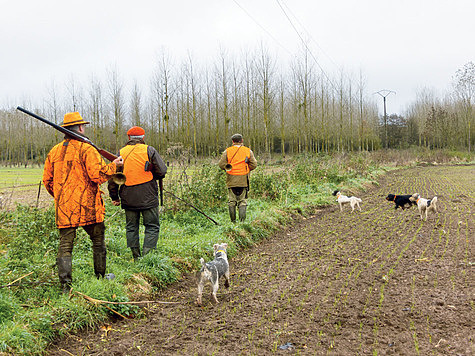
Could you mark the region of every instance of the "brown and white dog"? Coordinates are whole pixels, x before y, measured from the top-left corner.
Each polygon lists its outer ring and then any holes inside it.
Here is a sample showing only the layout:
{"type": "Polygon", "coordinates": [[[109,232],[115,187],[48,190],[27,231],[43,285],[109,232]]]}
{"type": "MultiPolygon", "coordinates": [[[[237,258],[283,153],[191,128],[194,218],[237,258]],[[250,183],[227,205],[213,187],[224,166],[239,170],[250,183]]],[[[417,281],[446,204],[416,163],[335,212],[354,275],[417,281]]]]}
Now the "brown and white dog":
{"type": "Polygon", "coordinates": [[[333,191],[333,195],[337,197],[337,202],[339,203],[340,211],[344,210],[343,209],[342,206],[349,203],[351,207],[353,212],[355,208],[356,205],[361,212],[361,208],[359,204],[363,201],[361,199],[353,196],[349,197],[341,194],[341,192],[337,190],[333,191]]]}
{"type": "Polygon", "coordinates": [[[425,212],[425,220],[427,220],[428,215],[428,211],[433,211],[431,212],[437,213],[437,196],[435,196],[431,199],[429,199],[421,198],[420,194],[416,193],[409,198],[409,199],[417,204],[421,220],[423,219],[423,215],[425,212]]]}

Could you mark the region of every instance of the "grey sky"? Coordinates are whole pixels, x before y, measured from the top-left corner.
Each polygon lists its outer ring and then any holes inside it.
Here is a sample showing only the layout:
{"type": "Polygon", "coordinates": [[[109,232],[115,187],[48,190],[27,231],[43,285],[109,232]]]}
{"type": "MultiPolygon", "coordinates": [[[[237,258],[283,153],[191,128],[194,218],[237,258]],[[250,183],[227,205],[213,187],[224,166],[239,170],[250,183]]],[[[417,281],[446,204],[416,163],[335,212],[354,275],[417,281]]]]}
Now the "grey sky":
{"type": "MultiPolygon", "coordinates": [[[[162,48],[179,63],[187,58],[189,52],[197,62],[214,64],[222,46],[228,53],[238,55],[244,49],[255,50],[262,41],[272,54],[279,57],[278,64],[289,65],[291,56],[299,53],[302,42],[279,5],[283,7],[321,67],[330,78],[335,78],[340,68],[357,79],[361,70],[365,78],[368,96],[381,89],[390,89],[397,93],[388,97],[388,113],[396,112],[402,114],[406,106],[415,99],[417,90],[430,87],[441,97],[449,89],[455,72],[468,62],[475,60],[475,0],[332,0],[209,0],[137,1],[85,0],[80,1],[60,0],[0,0],[0,107],[7,108],[21,104],[25,98],[31,98],[33,102],[46,98],[53,81],[57,87],[62,87],[72,76],[76,81],[88,85],[91,75],[104,76],[109,68],[116,67],[125,81],[130,83],[136,79],[141,83],[152,75],[162,48]]],[[[382,98],[374,94],[374,100],[382,108],[382,98]]]]}

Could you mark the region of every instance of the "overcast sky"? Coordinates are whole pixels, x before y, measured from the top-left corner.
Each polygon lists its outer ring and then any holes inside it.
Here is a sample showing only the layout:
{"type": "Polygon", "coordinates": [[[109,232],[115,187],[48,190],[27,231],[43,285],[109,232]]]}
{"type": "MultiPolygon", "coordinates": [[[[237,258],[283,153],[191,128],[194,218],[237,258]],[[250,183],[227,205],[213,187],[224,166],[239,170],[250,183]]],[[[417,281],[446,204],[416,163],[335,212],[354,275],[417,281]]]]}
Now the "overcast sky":
{"type": "Polygon", "coordinates": [[[429,87],[441,96],[449,89],[456,71],[470,61],[475,61],[475,0],[207,0],[131,1],[91,0],[0,0],[0,107],[6,108],[18,106],[27,98],[37,101],[48,97],[48,90],[54,82],[57,87],[64,86],[72,77],[79,82],[89,84],[91,75],[102,76],[115,66],[125,82],[146,83],[157,67],[158,59],[164,48],[177,64],[186,59],[189,52],[197,62],[214,63],[223,47],[228,53],[237,55],[245,49],[255,50],[262,42],[278,60],[279,64],[289,65],[291,59],[302,47],[301,37],[307,41],[316,70],[321,71],[333,79],[341,69],[357,78],[361,70],[365,78],[368,96],[373,96],[382,113],[382,97],[371,94],[383,89],[395,91],[387,99],[387,112],[403,114],[404,110],[416,97],[416,92],[429,87]]]}

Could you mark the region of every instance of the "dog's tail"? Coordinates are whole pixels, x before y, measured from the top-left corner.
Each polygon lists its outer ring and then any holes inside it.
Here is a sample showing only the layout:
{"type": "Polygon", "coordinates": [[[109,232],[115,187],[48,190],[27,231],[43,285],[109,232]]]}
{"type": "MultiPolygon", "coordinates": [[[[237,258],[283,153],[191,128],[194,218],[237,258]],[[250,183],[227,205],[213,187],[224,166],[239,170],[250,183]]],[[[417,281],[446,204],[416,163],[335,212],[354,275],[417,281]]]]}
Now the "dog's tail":
{"type": "Polygon", "coordinates": [[[202,271],[208,272],[208,273],[210,272],[206,265],[204,258],[200,258],[200,260],[202,267],[202,271]]]}
{"type": "Polygon", "coordinates": [[[437,196],[435,196],[430,200],[430,204],[435,205],[437,201],[437,196]]]}

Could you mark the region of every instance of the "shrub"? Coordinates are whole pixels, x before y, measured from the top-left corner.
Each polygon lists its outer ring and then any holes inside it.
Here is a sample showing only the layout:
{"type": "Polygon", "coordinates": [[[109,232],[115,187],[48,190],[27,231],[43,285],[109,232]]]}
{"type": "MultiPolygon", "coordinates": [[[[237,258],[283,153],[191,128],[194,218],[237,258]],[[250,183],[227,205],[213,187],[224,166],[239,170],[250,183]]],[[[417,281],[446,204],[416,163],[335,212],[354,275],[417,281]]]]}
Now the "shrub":
{"type": "Polygon", "coordinates": [[[265,174],[262,170],[258,170],[251,175],[250,184],[251,189],[253,198],[260,198],[267,199],[275,201],[281,200],[283,196],[287,190],[289,186],[289,180],[288,176],[286,172],[280,172],[269,174],[265,174]]]}

